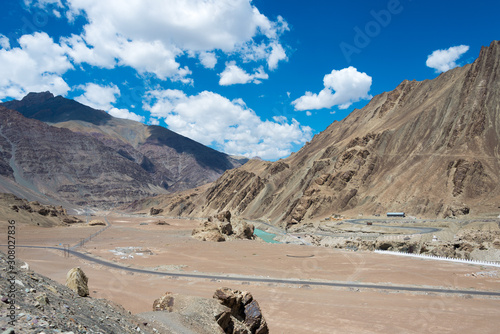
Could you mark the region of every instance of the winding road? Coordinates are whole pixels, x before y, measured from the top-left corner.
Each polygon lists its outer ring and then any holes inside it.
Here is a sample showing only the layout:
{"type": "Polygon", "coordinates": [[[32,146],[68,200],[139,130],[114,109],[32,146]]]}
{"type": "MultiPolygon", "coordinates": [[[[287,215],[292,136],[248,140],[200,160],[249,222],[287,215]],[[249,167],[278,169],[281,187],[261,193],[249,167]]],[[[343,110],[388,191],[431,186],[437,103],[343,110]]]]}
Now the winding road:
{"type": "MultiPolygon", "coordinates": [[[[162,272],[125,266],[117,263],[107,261],[76,250],[74,249],[81,246],[107,229],[111,227],[111,225],[105,216],[106,226],[97,232],[86,238],[70,248],[65,248],[49,246],[19,245],[15,245],[18,247],[36,249],[57,250],[68,253],[81,259],[110,268],[141,274],[145,274],[161,276],[216,280],[278,284],[321,286],[347,288],[368,289],[416,292],[422,293],[457,294],[496,297],[500,297],[500,292],[495,291],[473,290],[461,290],[423,287],[370,284],[351,282],[317,281],[313,280],[273,278],[269,277],[243,276],[239,275],[237,276],[175,272],[162,272]]],[[[401,227],[400,228],[420,229],[422,233],[431,233],[440,229],[429,228],[401,227]]],[[[366,224],[361,220],[351,220],[350,223],[361,224],[366,224]]],[[[277,227],[258,220],[258,223],[273,227],[276,231],[277,227]]],[[[7,247],[7,245],[0,245],[0,247],[7,247]]]]}
{"type": "MultiPolygon", "coordinates": [[[[61,247],[16,245],[16,247],[58,250],[64,252],[68,252],[72,255],[87,261],[95,263],[109,268],[122,270],[140,274],[147,274],[161,276],[189,278],[202,279],[211,279],[230,281],[264,283],[280,284],[303,285],[365,289],[417,292],[422,293],[456,294],[483,296],[496,297],[500,297],[500,292],[494,291],[472,290],[461,290],[437,288],[386,285],[374,284],[367,284],[352,282],[313,281],[308,280],[272,278],[249,276],[237,276],[216,275],[172,272],[162,272],[151,270],[127,267],[116,263],[106,261],[74,250],[72,246],[69,250],[61,247]]],[[[5,247],[8,245],[0,245],[5,247]]]]}

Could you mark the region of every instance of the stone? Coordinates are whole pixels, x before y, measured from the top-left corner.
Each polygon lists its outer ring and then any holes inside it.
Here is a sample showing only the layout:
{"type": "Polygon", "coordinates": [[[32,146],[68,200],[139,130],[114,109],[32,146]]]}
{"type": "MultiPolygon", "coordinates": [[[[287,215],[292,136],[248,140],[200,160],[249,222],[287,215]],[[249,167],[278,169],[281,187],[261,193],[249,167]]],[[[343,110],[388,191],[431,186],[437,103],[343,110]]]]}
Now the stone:
{"type": "Polygon", "coordinates": [[[163,209],[157,209],[153,207],[151,207],[150,211],[150,215],[153,216],[153,215],[157,215],[163,212],[163,209]]]}
{"type": "Polygon", "coordinates": [[[44,293],[41,294],[35,298],[38,303],[42,306],[45,306],[49,304],[49,300],[46,294],[44,293]]]}
{"type": "Polygon", "coordinates": [[[252,240],[255,239],[254,232],[254,226],[244,221],[239,221],[237,225],[235,226],[234,231],[236,238],[241,239],[248,239],[252,240]]]}
{"type": "Polygon", "coordinates": [[[79,267],[75,267],[68,272],[66,282],[66,286],[75,292],[81,297],[85,297],[89,295],[88,283],[88,279],[84,272],[79,267]]]}
{"type": "Polygon", "coordinates": [[[90,226],[105,226],[106,224],[106,223],[100,220],[92,220],[87,224],[90,226]]]}
{"type": "Polygon", "coordinates": [[[174,301],[174,297],[171,292],[166,292],[163,296],[153,302],[153,311],[165,311],[172,312],[173,310],[174,301]]]}
{"type": "Polygon", "coordinates": [[[216,217],[219,221],[224,222],[231,222],[231,215],[230,211],[226,211],[219,213],[216,217]]]}
{"type": "Polygon", "coordinates": [[[228,221],[224,221],[226,222],[220,222],[217,224],[218,226],[219,231],[223,234],[228,236],[233,234],[233,228],[230,222],[228,221]]]}
{"type": "Polygon", "coordinates": [[[245,324],[249,327],[252,332],[258,328],[259,328],[262,317],[262,315],[260,307],[257,301],[253,299],[250,303],[245,306],[244,315],[245,313],[245,324]]]}
{"type": "Polygon", "coordinates": [[[250,292],[234,290],[226,287],[216,289],[213,298],[218,300],[221,304],[231,310],[230,313],[231,318],[228,320],[228,315],[223,313],[216,315],[216,320],[223,329],[225,333],[256,333],[265,334],[269,332],[266,321],[263,316],[259,305],[250,292]]]}

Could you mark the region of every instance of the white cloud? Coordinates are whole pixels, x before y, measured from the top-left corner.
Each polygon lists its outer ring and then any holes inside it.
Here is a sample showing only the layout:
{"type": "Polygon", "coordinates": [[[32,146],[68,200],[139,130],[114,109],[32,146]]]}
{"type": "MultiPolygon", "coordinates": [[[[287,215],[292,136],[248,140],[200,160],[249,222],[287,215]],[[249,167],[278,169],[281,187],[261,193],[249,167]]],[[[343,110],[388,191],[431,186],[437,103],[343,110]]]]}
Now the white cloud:
{"type": "Polygon", "coordinates": [[[217,63],[217,59],[216,55],[212,52],[202,52],[199,54],[199,58],[202,65],[206,68],[213,69],[217,63]]]}
{"type": "Polygon", "coordinates": [[[273,121],[260,119],[253,110],[249,109],[241,98],[231,101],[216,93],[205,91],[197,95],[188,96],[180,90],[149,91],[144,109],[149,110],[152,117],[164,119],[169,129],[206,145],[211,145],[229,154],[242,155],[249,157],[259,156],[265,159],[276,159],[290,154],[293,145],[302,145],[311,138],[312,129],[306,126],[302,126],[294,119],[290,122],[284,117],[274,118],[273,121]]]}
{"type": "Polygon", "coordinates": [[[86,85],[82,85],[76,88],[86,91],[82,94],[74,99],[83,104],[91,107],[95,109],[103,110],[115,117],[128,119],[140,122],[144,122],[145,118],[132,112],[127,109],[119,109],[113,106],[120,94],[120,90],[117,86],[112,84],[109,86],[103,86],[92,83],[87,83],[86,85]]]}
{"type": "Polygon", "coordinates": [[[134,121],[141,122],[141,123],[145,121],[145,118],[127,110],[128,109],[123,109],[113,108],[107,112],[111,115],[118,118],[129,119],[134,121]]]}
{"type": "Polygon", "coordinates": [[[341,109],[348,108],[351,104],[359,101],[362,99],[370,99],[371,95],[368,94],[373,79],[365,73],[357,71],[353,66],[339,70],[334,70],[329,74],[325,75],[323,82],[325,88],[317,94],[309,92],[292,102],[296,110],[305,110],[329,108],[337,106],[341,109]]]}
{"type": "Polygon", "coordinates": [[[254,74],[250,74],[238,67],[234,61],[226,63],[226,67],[224,71],[220,75],[219,84],[224,86],[236,84],[256,83],[257,84],[261,83],[260,79],[268,79],[268,75],[267,75],[262,67],[260,67],[256,70],[254,74]]]}
{"type": "Polygon", "coordinates": [[[445,72],[453,68],[457,67],[456,61],[465,53],[469,50],[469,46],[463,45],[459,45],[461,46],[456,46],[445,49],[433,51],[428,57],[426,63],[427,66],[434,69],[438,73],[445,72]]]}
{"type": "Polygon", "coordinates": [[[110,68],[120,65],[131,66],[140,73],[152,73],[162,80],[167,78],[189,83],[190,69],[178,63],[177,58],[184,53],[196,53],[202,65],[213,69],[217,61],[214,51],[219,50],[227,54],[239,54],[246,60],[252,58],[256,61],[266,59],[270,69],[275,69],[279,61],[288,59],[284,50],[279,41],[280,35],[289,28],[286,22],[281,16],[275,21],[271,21],[252,5],[250,0],[192,0],[186,1],[168,0],[160,1],[154,0],[132,1],[112,0],[71,0],[67,3],[70,9],[66,14],[69,19],[82,14],[88,21],[81,35],[74,35],[62,40],[66,47],[68,53],[76,63],[86,62],[92,65],[110,68]],[[260,40],[259,44],[254,42],[255,37],[260,40]]]}
{"type": "Polygon", "coordinates": [[[159,125],[160,123],[160,121],[156,118],[150,118],[148,124],[153,125],[159,125]]]}
{"type": "Polygon", "coordinates": [[[25,5],[29,7],[30,6],[35,6],[41,8],[45,8],[49,5],[53,5],[57,7],[62,8],[63,6],[61,2],[61,0],[24,0],[25,5]]]}
{"type": "Polygon", "coordinates": [[[10,48],[10,43],[9,38],[2,34],[0,34],[0,47],[6,50],[9,50],[10,48]]]}
{"type": "Polygon", "coordinates": [[[30,92],[49,91],[57,95],[65,95],[70,89],[66,82],[60,76],[73,67],[65,54],[63,49],[57,44],[45,33],[37,33],[31,35],[24,35],[18,40],[20,47],[9,49],[0,49],[0,86],[0,100],[8,97],[20,99],[30,92]]]}
{"type": "Polygon", "coordinates": [[[110,86],[103,86],[92,83],[87,83],[86,85],[82,85],[76,88],[86,91],[83,94],[75,98],[75,100],[83,104],[91,107],[95,109],[107,111],[113,108],[112,104],[116,102],[117,97],[120,96],[120,92],[119,88],[115,85],[111,84],[110,86]]]}
{"type": "Polygon", "coordinates": [[[273,43],[271,46],[271,51],[269,55],[267,60],[269,69],[273,70],[277,68],[278,62],[282,60],[287,60],[287,57],[285,52],[281,44],[277,43],[273,43]]]}

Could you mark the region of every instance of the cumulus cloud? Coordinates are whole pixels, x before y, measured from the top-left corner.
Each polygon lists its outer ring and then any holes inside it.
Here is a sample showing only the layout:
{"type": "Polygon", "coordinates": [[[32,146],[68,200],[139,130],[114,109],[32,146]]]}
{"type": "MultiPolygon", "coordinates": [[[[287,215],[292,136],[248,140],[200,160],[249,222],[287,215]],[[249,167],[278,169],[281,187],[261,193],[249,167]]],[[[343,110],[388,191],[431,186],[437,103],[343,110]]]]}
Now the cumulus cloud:
{"type": "Polygon", "coordinates": [[[92,108],[107,111],[113,108],[112,104],[116,102],[117,97],[120,96],[120,91],[117,86],[112,84],[108,86],[103,86],[92,83],[87,83],[86,85],[82,85],[77,87],[78,89],[85,90],[83,94],[75,98],[75,100],[85,105],[92,107],[92,108]]]}
{"type": "Polygon", "coordinates": [[[260,79],[268,79],[268,75],[267,75],[262,67],[260,67],[252,74],[248,73],[236,65],[237,64],[233,61],[226,63],[226,67],[224,71],[220,75],[219,84],[224,86],[236,84],[256,83],[257,84],[261,83],[260,79]]]}
{"type": "Polygon", "coordinates": [[[144,117],[136,114],[125,109],[112,108],[107,112],[111,115],[118,118],[128,119],[139,122],[142,122],[146,121],[144,117]]]}
{"type": "Polygon", "coordinates": [[[198,57],[199,57],[201,64],[206,68],[213,69],[217,63],[217,59],[216,55],[212,52],[201,52],[198,57]]]}
{"type": "Polygon", "coordinates": [[[5,35],[1,34],[0,35],[0,47],[6,50],[10,49],[10,42],[9,40],[5,35]]]}
{"type": "Polygon", "coordinates": [[[120,94],[119,88],[115,85],[103,86],[92,83],[89,83],[76,88],[84,90],[83,94],[75,98],[75,100],[83,104],[91,107],[95,109],[103,110],[115,117],[128,119],[140,122],[144,122],[145,118],[132,112],[127,109],[119,109],[113,106],[120,94]]]}
{"type": "Polygon", "coordinates": [[[254,111],[246,106],[243,100],[237,99],[232,101],[216,93],[204,91],[196,95],[189,96],[178,90],[156,90],[148,92],[147,101],[144,108],[150,111],[152,117],[164,120],[169,129],[206,145],[213,146],[229,154],[242,155],[249,157],[259,156],[265,159],[276,159],[290,154],[293,145],[302,145],[312,137],[312,129],[306,126],[302,126],[293,118],[290,122],[284,117],[276,117],[271,120],[261,120],[254,111]]]}
{"type": "Polygon", "coordinates": [[[162,80],[167,78],[189,83],[191,71],[176,60],[184,53],[196,53],[202,65],[207,68],[214,68],[217,61],[214,51],[219,50],[227,54],[239,54],[245,59],[266,60],[270,69],[275,69],[279,61],[286,60],[287,56],[279,40],[280,35],[289,28],[286,22],[281,16],[275,21],[271,21],[247,0],[195,0],[185,1],[167,0],[163,1],[151,0],[136,1],[106,0],[75,0],[68,2],[69,10],[66,17],[73,18],[82,14],[88,21],[82,34],[70,36],[62,40],[66,47],[68,53],[76,63],[86,62],[92,65],[110,68],[120,65],[131,66],[140,73],[152,73],[162,80]],[[259,38],[260,43],[255,43],[254,38],[259,38]]]}
{"type": "Polygon", "coordinates": [[[340,70],[334,70],[329,74],[325,75],[323,82],[325,88],[318,93],[307,92],[301,97],[292,102],[296,110],[307,110],[329,108],[337,106],[341,109],[346,109],[353,103],[360,101],[362,99],[370,99],[371,95],[368,94],[372,83],[372,78],[363,72],[360,72],[355,68],[351,66],[340,70]]]}
{"type": "Polygon", "coordinates": [[[272,70],[276,69],[278,65],[278,62],[283,60],[287,60],[287,56],[281,44],[274,42],[271,46],[271,51],[268,57],[267,61],[269,69],[272,70]]]}
{"type": "Polygon", "coordinates": [[[456,46],[445,49],[437,50],[432,52],[427,58],[426,65],[431,68],[435,69],[436,73],[446,72],[447,71],[458,66],[456,62],[461,56],[469,50],[469,46],[463,45],[459,45],[461,46],[456,46]]]}
{"type": "Polygon", "coordinates": [[[7,40],[3,39],[2,49],[0,49],[0,83],[0,100],[9,97],[18,99],[24,97],[27,93],[35,91],[50,91],[57,95],[65,95],[70,89],[67,83],[63,80],[62,75],[73,66],[66,56],[62,47],[54,42],[46,33],[37,33],[31,35],[23,35],[18,41],[20,46],[15,48],[5,48],[7,40]]]}

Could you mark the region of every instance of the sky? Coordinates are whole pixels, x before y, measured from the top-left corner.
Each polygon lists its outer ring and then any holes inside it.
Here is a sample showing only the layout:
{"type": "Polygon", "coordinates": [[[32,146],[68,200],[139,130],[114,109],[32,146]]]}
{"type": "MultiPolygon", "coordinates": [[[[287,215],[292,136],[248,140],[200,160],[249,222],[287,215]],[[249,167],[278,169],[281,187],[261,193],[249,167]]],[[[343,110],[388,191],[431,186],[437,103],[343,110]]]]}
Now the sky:
{"type": "Polygon", "coordinates": [[[225,153],[274,161],[295,152],[334,121],[343,119],[356,108],[362,108],[374,96],[393,89],[404,80],[433,79],[443,72],[475,61],[481,48],[500,38],[500,1],[359,0],[347,1],[321,0],[80,0],[0,0],[0,101],[20,99],[30,92],[48,91],[105,111],[114,116],[162,126],[225,153]]]}

